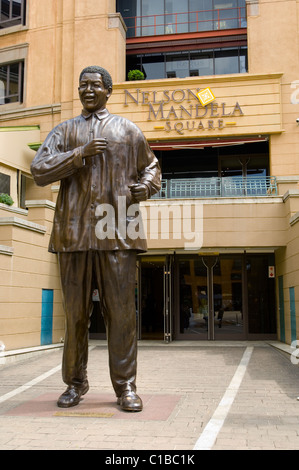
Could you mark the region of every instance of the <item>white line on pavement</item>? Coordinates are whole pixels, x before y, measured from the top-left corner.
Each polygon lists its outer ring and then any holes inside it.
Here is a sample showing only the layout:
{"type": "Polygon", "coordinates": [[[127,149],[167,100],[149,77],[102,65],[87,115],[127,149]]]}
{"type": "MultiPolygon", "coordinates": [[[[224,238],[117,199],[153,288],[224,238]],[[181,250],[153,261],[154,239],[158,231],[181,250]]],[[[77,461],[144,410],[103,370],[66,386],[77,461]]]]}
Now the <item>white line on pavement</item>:
{"type": "MultiPolygon", "coordinates": [[[[34,379],[21,386],[14,390],[0,397],[0,403],[2,403],[7,400],[18,394],[22,393],[23,391],[27,390],[38,383],[44,380],[55,373],[61,369],[61,364],[60,364],[34,379]]],[[[95,348],[95,346],[91,346],[90,348],[89,346],[89,352],[90,351],[95,348]]]]}
{"type": "Polygon", "coordinates": [[[24,391],[28,389],[52,375],[61,369],[61,365],[59,365],[36,378],[31,381],[4,395],[0,397],[0,403],[1,403],[24,391]]]}
{"type": "Polygon", "coordinates": [[[209,422],[207,424],[197,441],[193,449],[196,450],[211,450],[223,425],[231,406],[233,403],[243,379],[253,351],[254,347],[247,347],[236,371],[227,389],[213,415],[209,422]]]}

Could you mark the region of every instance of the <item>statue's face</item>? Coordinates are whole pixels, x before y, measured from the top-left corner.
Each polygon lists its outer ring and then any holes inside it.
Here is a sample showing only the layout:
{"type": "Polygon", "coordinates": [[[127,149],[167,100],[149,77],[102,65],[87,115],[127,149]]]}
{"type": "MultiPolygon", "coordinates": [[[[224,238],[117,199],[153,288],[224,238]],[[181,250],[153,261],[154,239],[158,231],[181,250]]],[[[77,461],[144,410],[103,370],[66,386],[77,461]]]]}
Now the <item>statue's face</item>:
{"type": "Polygon", "coordinates": [[[101,74],[97,73],[84,73],[79,83],[79,96],[82,104],[84,108],[89,112],[93,112],[98,111],[106,107],[107,100],[111,94],[111,90],[106,89],[103,83],[101,74]]]}

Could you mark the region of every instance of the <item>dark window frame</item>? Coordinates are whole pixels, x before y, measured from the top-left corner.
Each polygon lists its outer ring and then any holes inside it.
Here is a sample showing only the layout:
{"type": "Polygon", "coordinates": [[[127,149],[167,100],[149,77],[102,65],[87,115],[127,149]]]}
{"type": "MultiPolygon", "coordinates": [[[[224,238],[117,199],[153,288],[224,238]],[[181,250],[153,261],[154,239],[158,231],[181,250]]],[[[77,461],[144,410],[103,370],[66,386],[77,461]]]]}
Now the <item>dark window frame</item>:
{"type": "Polygon", "coordinates": [[[242,28],[247,27],[246,12],[246,2],[243,0],[235,0],[236,6],[226,6],[227,2],[224,0],[211,0],[207,7],[199,8],[195,11],[191,0],[187,0],[188,8],[185,12],[175,13],[176,7],[173,12],[167,11],[167,0],[161,0],[161,4],[163,13],[148,15],[148,11],[143,4],[143,0],[137,0],[134,5],[128,0],[117,0],[116,5],[116,10],[121,13],[127,26],[127,38],[142,37],[161,35],[185,33],[208,31],[213,31],[217,32],[221,29],[242,28]],[[209,19],[202,20],[202,16],[206,13],[209,19]],[[228,22],[228,26],[222,28],[222,23],[228,22]],[[168,22],[173,23],[170,32],[168,22]],[[188,18],[188,23],[184,22],[186,14],[188,18]],[[237,17],[229,17],[237,12],[237,17]],[[245,14],[245,23],[244,20],[243,14],[245,14]],[[177,16],[178,15],[183,15],[183,17],[177,16]]]}
{"type": "Polygon", "coordinates": [[[4,95],[0,94],[0,106],[5,104],[16,103],[16,102],[21,103],[23,102],[24,86],[24,66],[25,68],[24,59],[19,61],[6,63],[0,63],[0,82],[2,77],[5,80],[2,80],[5,86],[4,95]],[[16,65],[18,66],[17,79],[17,93],[10,93],[10,86],[13,82],[12,75],[12,67],[16,65]],[[1,102],[2,100],[5,102],[1,102]]]}
{"type": "Polygon", "coordinates": [[[19,25],[26,25],[26,0],[21,0],[20,3],[16,2],[13,0],[0,0],[0,30],[2,29],[11,27],[19,25]],[[19,14],[16,14],[16,8],[19,4],[19,10],[19,14]]]}
{"type": "Polygon", "coordinates": [[[11,193],[11,176],[5,173],[0,172],[0,193],[2,193],[10,195],[11,193]]]}
{"type": "Polygon", "coordinates": [[[185,77],[191,76],[215,75],[230,73],[244,73],[248,72],[248,67],[247,46],[238,46],[225,48],[215,47],[214,49],[204,50],[176,51],[170,51],[153,54],[127,54],[127,73],[133,69],[138,69],[145,73],[145,79],[180,78],[186,78],[175,75],[175,70],[167,70],[166,63],[167,65],[167,58],[175,57],[176,54],[178,58],[181,55],[185,57],[188,55],[188,73],[185,77]],[[221,71],[221,70],[216,73],[216,60],[230,51],[235,52],[238,62],[238,70],[226,72],[221,71]],[[145,63],[149,63],[146,59],[151,57],[155,57],[160,58],[164,57],[164,61],[159,60],[160,64],[164,64],[164,75],[160,76],[147,78],[146,72],[143,66],[145,63]],[[213,72],[205,74],[201,73],[200,68],[196,69],[192,66],[191,61],[201,54],[204,55],[204,54],[209,55],[212,61],[213,72]],[[245,66],[246,70],[245,72],[241,70],[241,57],[245,57],[245,66]],[[131,60],[135,57],[135,62],[131,60]]]}

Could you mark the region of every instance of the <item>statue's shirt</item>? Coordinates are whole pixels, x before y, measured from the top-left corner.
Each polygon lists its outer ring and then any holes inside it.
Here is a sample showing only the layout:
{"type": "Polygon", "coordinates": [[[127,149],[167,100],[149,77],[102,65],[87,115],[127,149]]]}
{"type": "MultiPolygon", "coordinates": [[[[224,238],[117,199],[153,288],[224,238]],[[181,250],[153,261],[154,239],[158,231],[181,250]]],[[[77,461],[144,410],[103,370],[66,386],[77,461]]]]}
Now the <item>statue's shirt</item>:
{"type": "Polygon", "coordinates": [[[157,160],[140,129],[132,122],[122,117],[110,114],[107,110],[92,115],[82,112],[81,115],[60,124],[51,131],[38,151],[31,165],[31,171],[37,184],[43,186],[60,181],[60,189],[56,204],[53,227],[48,251],[55,252],[98,250],[118,250],[133,249],[139,251],[147,250],[145,237],[131,238],[124,229],[124,218],[125,216],[127,225],[133,216],[128,216],[128,209],[134,202],[128,185],[143,183],[148,187],[150,196],[159,191],[161,183],[161,171],[157,160]],[[115,236],[97,237],[96,228],[99,221],[99,213],[103,218],[105,208],[111,208],[110,214],[115,213],[115,236]],[[81,147],[94,138],[107,138],[108,145],[103,153],[83,159],[81,147]]]}

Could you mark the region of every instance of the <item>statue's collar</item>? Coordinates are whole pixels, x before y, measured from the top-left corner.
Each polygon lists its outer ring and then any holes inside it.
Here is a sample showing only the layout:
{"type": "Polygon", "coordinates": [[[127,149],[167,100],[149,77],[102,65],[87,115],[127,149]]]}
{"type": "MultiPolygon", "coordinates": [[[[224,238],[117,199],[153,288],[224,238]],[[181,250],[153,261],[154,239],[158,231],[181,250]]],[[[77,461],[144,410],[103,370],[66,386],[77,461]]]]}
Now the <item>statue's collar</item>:
{"type": "Polygon", "coordinates": [[[85,119],[89,119],[90,117],[94,115],[96,117],[100,120],[104,119],[105,118],[110,114],[108,110],[105,107],[105,109],[98,111],[94,113],[90,113],[84,109],[82,111],[82,115],[85,119]]]}

